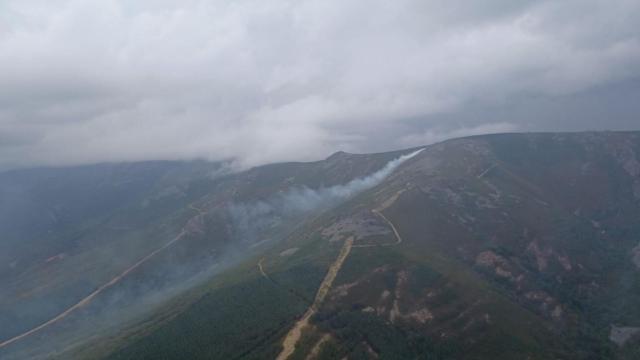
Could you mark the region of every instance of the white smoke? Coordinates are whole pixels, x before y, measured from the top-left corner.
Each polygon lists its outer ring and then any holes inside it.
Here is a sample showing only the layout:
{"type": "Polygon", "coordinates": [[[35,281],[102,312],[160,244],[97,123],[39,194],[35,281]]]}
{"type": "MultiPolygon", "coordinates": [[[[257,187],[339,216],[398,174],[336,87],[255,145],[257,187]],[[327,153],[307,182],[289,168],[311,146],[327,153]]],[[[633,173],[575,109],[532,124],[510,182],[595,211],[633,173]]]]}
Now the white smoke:
{"type": "Polygon", "coordinates": [[[409,154],[403,155],[389,162],[383,168],[368,176],[363,178],[357,178],[344,185],[339,185],[317,191],[315,191],[318,195],[322,195],[333,198],[349,198],[357,193],[375,186],[379,184],[397,168],[400,164],[413,157],[425,149],[420,149],[409,154]]]}
{"type": "Polygon", "coordinates": [[[403,155],[389,162],[381,169],[368,176],[354,179],[345,184],[337,185],[325,188],[313,189],[306,187],[293,188],[284,193],[276,195],[270,199],[251,203],[232,204],[229,209],[239,236],[245,241],[255,242],[264,229],[279,225],[286,218],[290,218],[344,201],[363,191],[374,187],[379,184],[400,165],[409,159],[414,157],[424,149],[420,149],[411,153],[403,155]]]}

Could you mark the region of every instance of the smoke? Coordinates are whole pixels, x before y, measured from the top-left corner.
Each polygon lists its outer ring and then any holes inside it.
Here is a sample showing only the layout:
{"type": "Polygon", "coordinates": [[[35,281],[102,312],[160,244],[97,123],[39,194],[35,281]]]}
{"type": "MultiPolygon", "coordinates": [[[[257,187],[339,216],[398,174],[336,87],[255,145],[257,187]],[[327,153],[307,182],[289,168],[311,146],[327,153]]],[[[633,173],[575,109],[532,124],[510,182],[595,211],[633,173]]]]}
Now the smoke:
{"type": "MultiPolygon", "coordinates": [[[[160,252],[136,271],[125,277],[115,286],[108,288],[93,300],[64,318],[64,328],[58,324],[47,327],[6,348],[0,349],[0,358],[16,359],[45,357],[52,348],[64,348],[73,353],[75,346],[84,346],[94,338],[119,332],[127,326],[146,319],[153,312],[165,305],[167,301],[208,280],[220,272],[245,259],[257,250],[250,247],[258,241],[276,238],[289,230],[312,212],[325,209],[379,184],[404,162],[418,154],[419,150],[401,156],[385,164],[382,168],[367,176],[354,179],[344,184],[323,188],[296,187],[261,201],[229,205],[227,210],[231,216],[231,240],[206,245],[201,242],[197,245],[192,244],[203,240],[196,237],[173,244],[167,251],[160,252]],[[201,249],[197,255],[193,255],[189,250],[195,248],[201,249]]],[[[24,312],[25,306],[30,306],[29,312],[36,313],[35,309],[46,304],[62,309],[67,307],[63,298],[49,297],[44,301],[35,300],[19,308],[24,312]]],[[[16,322],[16,329],[6,328],[6,338],[38,325],[42,322],[28,319],[34,323],[16,322]]],[[[205,169],[196,173],[214,177],[223,175],[232,170],[222,165],[218,173],[205,169]]],[[[85,296],[82,288],[70,297],[85,296]]]]}
{"type": "Polygon", "coordinates": [[[404,162],[420,153],[424,149],[420,149],[411,153],[403,155],[389,162],[379,170],[365,177],[354,179],[345,184],[337,185],[325,188],[312,189],[305,186],[293,188],[284,193],[276,195],[267,200],[248,203],[233,204],[228,207],[239,240],[246,242],[254,242],[268,240],[263,238],[269,229],[273,229],[289,219],[294,219],[310,212],[331,206],[348,199],[363,191],[374,187],[379,184],[399,166],[404,162]]]}

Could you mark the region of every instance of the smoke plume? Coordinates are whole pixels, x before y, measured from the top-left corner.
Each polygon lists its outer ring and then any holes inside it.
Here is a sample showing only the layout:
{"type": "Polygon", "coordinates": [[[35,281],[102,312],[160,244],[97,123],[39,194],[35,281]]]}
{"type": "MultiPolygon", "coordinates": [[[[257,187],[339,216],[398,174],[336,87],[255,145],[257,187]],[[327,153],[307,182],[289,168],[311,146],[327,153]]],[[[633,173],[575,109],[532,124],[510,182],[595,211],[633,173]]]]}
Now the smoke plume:
{"type": "Polygon", "coordinates": [[[379,184],[399,166],[404,162],[420,153],[424,149],[420,149],[411,153],[403,155],[389,162],[379,170],[367,176],[354,179],[345,184],[337,185],[325,188],[312,189],[305,186],[293,188],[284,193],[276,195],[267,200],[248,203],[232,204],[229,209],[237,234],[241,241],[254,242],[267,240],[259,237],[266,233],[267,229],[276,227],[288,219],[293,219],[305,214],[335,205],[379,184]]]}

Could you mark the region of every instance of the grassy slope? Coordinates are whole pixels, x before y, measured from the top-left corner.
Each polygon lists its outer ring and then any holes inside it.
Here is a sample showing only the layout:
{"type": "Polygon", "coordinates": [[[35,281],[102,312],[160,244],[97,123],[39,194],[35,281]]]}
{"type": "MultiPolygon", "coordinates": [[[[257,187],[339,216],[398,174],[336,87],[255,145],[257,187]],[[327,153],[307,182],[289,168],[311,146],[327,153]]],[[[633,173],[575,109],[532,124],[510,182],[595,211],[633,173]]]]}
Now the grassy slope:
{"type": "MultiPolygon", "coordinates": [[[[186,358],[232,359],[240,357],[253,358],[268,358],[279,351],[278,340],[310,303],[329,263],[339,247],[319,248],[319,242],[307,240],[301,244],[295,243],[299,248],[295,255],[288,258],[278,256],[283,246],[265,255],[269,259],[263,263],[269,279],[262,276],[257,269],[258,259],[252,259],[235,269],[226,273],[205,289],[194,290],[201,297],[177,317],[163,324],[149,335],[111,355],[112,359],[179,359],[186,358]]],[[[145,333],[150,329],[141,329],[145,333]]]]}
{"type": "MultiPolygon", "coordinates": [[[[313,321],[316,327],[306,333],[295,356],[301,358],[323,334],[331,333],[332,337],[320,351],[320,358],[368,358],[373,350],[382,358],[421,358],[516,359],[527,355],[534,359],[556,358],[579,359],[616,357],[616,351],[607,340],[607,325],[614,321],[637,322],[639,313],[631,300],[638,297],[638,273],[628,261],[628,247],[636,228],[625,214],[633,213],[635,204],[624,201],[630,185],[618,167],[608,168],[611,158],[590,159],[580,144],[561,145],[542,136],[537,146],[546,151],[534,152],[524,144],[531,138],[506,137],[489,138],[493,153],[502,156],[485,158],[455,145],[445,153],[447,163],[419,176],[403,168],[398,176],[309,224],[265,254],[265,268],[272,280],[261,277],[256,267],[260,257],[251,260],[182,298],[183,306],[174,312],[170,307],[149,322],[136,324],[131,339],[116,339],[100,352],[83,352],[89,358],[120,347],[110,358],[271,358],[279,352],[279,342],[297,316],[301,316],[340,246],[323,241],[317,230],[344,216],[369,208],[402,188],[409,189],[385,212],[405,239],[401,246],[354,249],[337,278],[335,286],[361,282],[346,297],[330,299],[313,321]],[[409,321],[388,322],[389,303],[380,317],[362,311],[366,306],[379,304],[380,292],[398,287],[398,273],[407,272],[413,294],[405,292],[399,308],[406,313],[418,306],[427,306],[435,316],[426,326],[409,321]],[[513,269],[525,275],[524,290],[473,265],[477,253],[489,250],[505,255],[513,269]],[[561,254],[570,254],[572,263],[586,267],[584,271],[565,272],[552,260],[549,270],[539,271],[526,248],[535,236],[561,254]],[[546,291],[565,308],[565,321],[558,324],[535,304],[523,299],[524,291],[546,291]],[[588,178],[597,184],[572,187],[556,186],[583,181],[575,175],[585,158],[594,162],[599,170],[588,178]],[[511,195],[501,198],[494,208],[478,207],[476,200],[493,192],[492,185],[511,195]],[[597,237],[589,220],[596,216],[610,234],[604,242],[597,237]],[[595,295],[579,293],[592,280],[607,287],[595,295]],[[475,177],[493,163],[501,164],[483,180],[475,177]],[[456,215],[463,216],[468,209],[476,220],[464,225],[456,215]],[[281,257],[278,253],[292,247],[300,248],[293,256],[281,257]],[[460,195],[460,209],[452,204],[450,192],[460,195]],[[385,266],[389,269],[380,275],[372,275],[373,270],[385,266]],[[579,216],[573,214],[577,205],[589,213],[579,216]],[[613,199],[620,208],[606,207],[613,199]],[[595,199],[585,198],[584,194],[598,194],[595,199]],[[522,236],[525,228],[534,234],[522,236]]],[[[638,349],[632,344],[622,349],[621,358],[631,359],[638,349]]]]}

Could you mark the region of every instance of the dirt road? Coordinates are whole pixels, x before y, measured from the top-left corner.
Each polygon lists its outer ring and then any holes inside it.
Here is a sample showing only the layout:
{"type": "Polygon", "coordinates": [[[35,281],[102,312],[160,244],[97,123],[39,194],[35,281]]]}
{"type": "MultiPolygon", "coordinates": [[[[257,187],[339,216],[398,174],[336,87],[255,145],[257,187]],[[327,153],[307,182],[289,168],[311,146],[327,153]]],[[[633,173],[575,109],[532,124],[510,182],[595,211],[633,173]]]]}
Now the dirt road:
{"type": "MultiPolygon", "coordinates": [[[[84,298],[55,317],[28,331],[0,343],[0,349],[31,335],[63,319],[76,310],[90,303],[94,298],[107,289],[118,283],[123,278],[146,262],[160,252],[181,239],[186,233],[184,228],[178,235],[166,244],[150,253],[112,279],[108,282],[104,284],[84,298]]],[[[188,207],[202,214],[203,210],[193,207],[193,204],[188,207]]]]}
{"type": "Polygon", "coordinates": [[[269,280],[271,280],[264,270],[263,265],[263,263],[265,259],[264,257],[259,260],[258,265],[259,270],[262,276],[269,280]]]}
{"type": "Polygon", "coordinates": [[[292,329],[288,333],[283,341],[283,351],[278,355],[277,360],[287,360],[295,350],[295,346],[301,337],[302,331],[308,324],[310,318],[316,313],[330,289],[339,271],[350,252],[354,241],[353,237],[349,237],[344,243],[337,258],[330,267],[316,294],[314,301],[300,320],[298,320],[292,329]]]}
{"type": "Polygon", "coordinates": [[[322,347],[322,345],[331,339],[331,335],[330,334],[326,334],[322,336],[320,340],[318,340],[305,359],[306,360],[315,360],[318,356],[322,347]]]}
{"type": "Polygon", "coordinates": [[[497,166],[497,164],[493,164],[491,165],[476,177],[479,179],[482,179],[486,174],[497,166]]]}
{"type": "Polygon", "coordinates": [[[193,210],[198,212],[200,216],[206,214],[206,211],[202,209],[197,207],[193,204],[189,204],[188,207],[193,210]]]}

